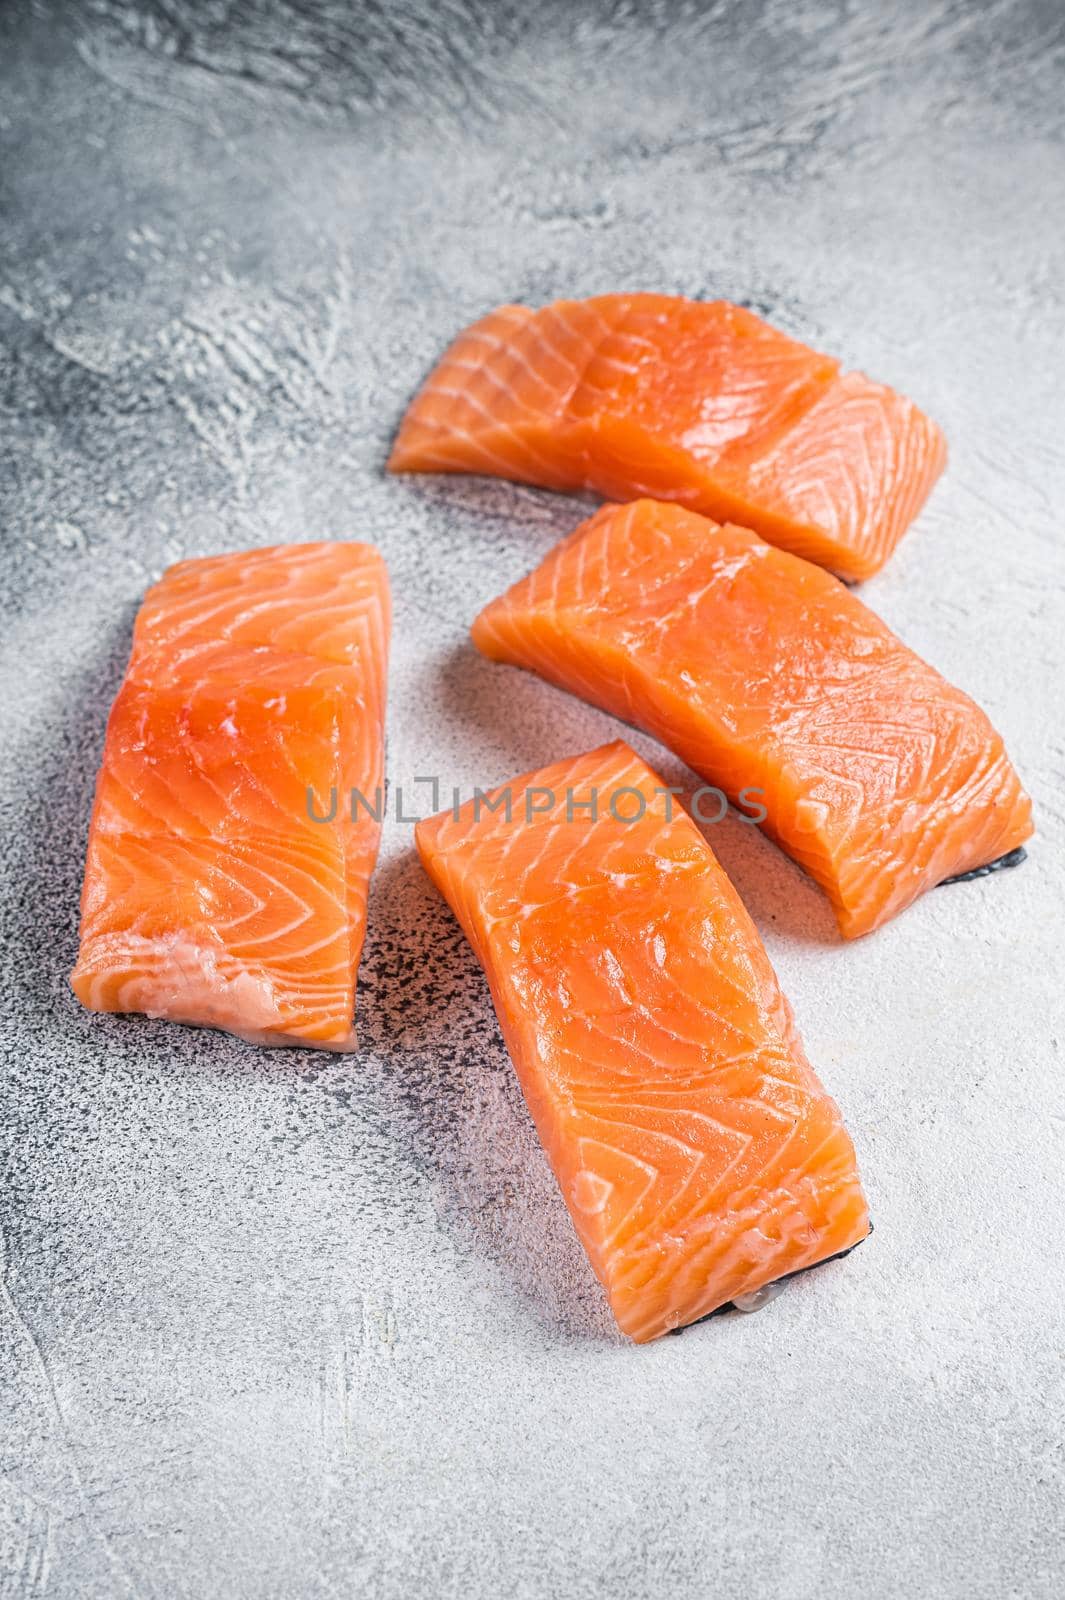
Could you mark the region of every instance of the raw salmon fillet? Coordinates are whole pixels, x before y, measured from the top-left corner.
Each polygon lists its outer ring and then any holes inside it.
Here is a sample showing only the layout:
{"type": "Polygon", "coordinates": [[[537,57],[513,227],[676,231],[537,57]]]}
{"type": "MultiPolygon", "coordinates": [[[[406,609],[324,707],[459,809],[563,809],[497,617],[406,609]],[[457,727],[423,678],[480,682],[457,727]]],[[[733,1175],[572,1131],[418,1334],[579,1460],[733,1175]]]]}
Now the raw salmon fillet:
{"type": "Polygon", "coordinates": [[[485,609],[472,627],[474,642],[490,658],[523,666],[653,734],[735,802],[752,789],[767,812],[764,829],[826,889],[847,938],[867,933],[906,907],[926,888],[999,858],[1032,834],[1031,805],[992,725],[975,703],[907,648],[851,591],[823,570],[768,545],[746,528],[716,525],[678,506],[645,500],[602,509],[553,550],[538,569],[485,609]]]}
{"type": "Polygon", "coordinates": [[[722,300],[708,303],[652,294],[620,294],[556,303],[537,311],[518,305],[504,305],[463,332],[445,354],[406,413],[389,462],[392,471],[478,472],[563,490],[587,489],[620,501],[649,495],[752,528],[770,542],[854,580],[869,576],[883,565],[920,509],[947,460],[942,432],[910,400],[788,337],[752,313],[722,300]]]}
{"type": "Polygon", "coordinates": [[[378,847],[386,668],[390,605],[386,567],[374,547],[356,543],[310,543],[182,562],[149,591],[137,620],[130,663],[110,716],[91,825],[82,901],[81,945],[71,982],[80,1001],[92,1010],[133,1012],[225,1029],[259,1043],[353,1050],[355,977],[364,936],[367,892],[378,847]],[[351,806],[353,787],[367,802],[351,806]]]}
{"type": "Polygon", "coordinates": [[[417,846],[427,871],[456,914],[483,967],[521,1086],[578,1233],[622,1330],[638,1342],[651,1340],[783,1277],[852,1248],[870,1229],[850,1138],[803,1052],[790,1012],[753,924],[704,838],[654,773],[621,741],[515,780],[482,800],[418,823],[417,846]]]}

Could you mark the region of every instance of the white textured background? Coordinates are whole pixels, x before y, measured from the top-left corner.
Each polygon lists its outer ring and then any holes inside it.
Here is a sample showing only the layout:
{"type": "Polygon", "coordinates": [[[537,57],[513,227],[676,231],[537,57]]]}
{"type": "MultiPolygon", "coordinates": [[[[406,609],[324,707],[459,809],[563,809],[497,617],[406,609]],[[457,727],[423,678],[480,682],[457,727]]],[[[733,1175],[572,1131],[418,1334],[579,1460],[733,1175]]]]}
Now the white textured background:
{"type": "Polygon", "coordinates": [[[1065,1592],[1062,994],[1065,406],[1065,15],[1057,2],[645,4],[409,3],[45,0],[0,8],[0,453],[3,1004],[0,1070],[0,1595],[187,1597],[713,1597],[717,1600],[1049,1600],[1065,1592]],[[865,596],[916,648],[987,706],[1034,793],[1040,832],[1021,870],[936,892],[870,940],[843,948],[820,895],[753,829],[728,821],[709,833],[763,931],[816,1063],[853,1129],[878,1231],[851,1259],[805,1277],[757,1317],[724,1317],[640,1351],[617,1339],[532,1133],[472,957],[413,862],[409,827],[387,829],[362,977],[360,1056],[265,1055],[221,1036],[81,1013],[66,988],[93,774],[141,592],[173,559],[329,533],[380,542],[397,599],[388,760],[395,783],[434,769],[468,788],[612,737],[610,720],[471,653],[464,630],[479,605],[532,565],[581,514],[576,502],[501,485],[385,479],[381,466],[404,403],[450,335],[492,304],[624,288],[729,296],[911,394],[947,428],[952,466],[925,516],[865,596]]]}

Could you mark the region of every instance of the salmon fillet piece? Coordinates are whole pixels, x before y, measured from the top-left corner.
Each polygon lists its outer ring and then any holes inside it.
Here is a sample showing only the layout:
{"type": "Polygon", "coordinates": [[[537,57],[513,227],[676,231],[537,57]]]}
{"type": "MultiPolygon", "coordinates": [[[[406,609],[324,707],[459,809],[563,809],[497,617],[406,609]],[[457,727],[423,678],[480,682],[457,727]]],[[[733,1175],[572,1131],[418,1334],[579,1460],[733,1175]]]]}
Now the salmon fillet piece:
{"type": "Polygon", "coordinates": [[[493,659],[522,666],[654,735],[736,803],[757,789],[766,831],[827,891],[845,937],[864,935],[896,914],[932,885],[990,862],[1021,845],[1033,832],[1031,806],[993,726],[976,704],[906,647],[851,591],[823,570],[768,545],[746,528],[716,525],[678,506],[644,500],[625,506],[606,506],[555,548],[535,571],[482,611],[471,632],[478,649],[493,659]]]}
{"type": "Polygon", "coordinates": [[[132,656],[109,719],[90,830],[83,892],[80,951],[71,982],[79,1000],[93,1011],[132,1012],[221,1028],[258,1043],[353,1050],[355,978],[365,932],[367,889],[378,849],[386,672],[390,603],[386,567],[373,546],[314,542],[188,561],[171,568],[147,595],[135,625],[132,656]],[[367,804],[350,805],[353,787],[367,804]]]}
{"type": "Polygon", "coordinates": [[[848,1250],[868,1235],[869,1220],[850,1137],[803,1053],[792,1016],[754,926],[705,839],[652,771],[621,741],[524,776],[478,800],[417,824],[417,847],[428,874],[447,900],[484,968],[509,1053],[572,1219],[621,1329],[637,1342],[652,1340],[785,1276],[848,1250]]]}
{"type": "Polygon", "coordinates": [[[719,521],[738,521],[771,542],[853,580],[868,577],[883,566],[922,506],[947,461],[944,435],[910,400],[788,337],[751,312],[725,301],[703,302],[652,294],[614,294],[533,309],[507,304],[479,321],[456,338],[409,407],[388,462],[393,472],[474,472],[565,490],[590,490],[617,501],[646,496],[677,502],[719,521]]]}

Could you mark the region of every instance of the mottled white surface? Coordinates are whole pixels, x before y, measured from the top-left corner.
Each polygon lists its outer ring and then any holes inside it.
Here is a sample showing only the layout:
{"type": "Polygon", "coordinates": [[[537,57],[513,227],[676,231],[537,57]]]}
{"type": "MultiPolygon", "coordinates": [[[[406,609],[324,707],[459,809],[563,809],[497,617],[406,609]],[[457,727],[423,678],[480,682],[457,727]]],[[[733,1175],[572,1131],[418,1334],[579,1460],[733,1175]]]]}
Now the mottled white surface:
{"type": "Polygon", "coordinates": [[[187,1597],[656,1597],[694,1593],[726,1600],[1049,1600],[1064,1593],[1062,989],[1065,406],[1065,14],[1055,1],[563,5],[143,0],[0,9],[0,380],[3,1020],[0,1041],[0,1595],[187,1597]],[[491,782],[614,735],[609,719],[471,653],[465,630],[478,605],[531,566],[580,515],[576,502],[497,484],[386,479],[381,466],[404,403],[448,337],[492,304],[622,288],[728,295],[914,395],[948,430],[952,464],[928,511],[866,597],[915,647],[987,705],[1035,794],[1040,832],[1023,869],[936,892],[870,940],[843,948],[821,896],[755,831],[732,820],[709,833],[763,931],[818,1068],[843,1107],[859,1151],[878,1231],[852,1258],[800,1279],[758,1316],[721,1318],[642,1350],[613,1332],[529,1124],[473,959],[412,858],[410,827],[390,824],[374,889],[357,1058],[262,1053],[218,1035],[80,1012],[68,991],[85,829],[104,726],[142,589],[174,558],[328,533],[378,540],[389,558],[397,601],[388,758],[394,784],[437,769],[446,781],[491,782]]]}

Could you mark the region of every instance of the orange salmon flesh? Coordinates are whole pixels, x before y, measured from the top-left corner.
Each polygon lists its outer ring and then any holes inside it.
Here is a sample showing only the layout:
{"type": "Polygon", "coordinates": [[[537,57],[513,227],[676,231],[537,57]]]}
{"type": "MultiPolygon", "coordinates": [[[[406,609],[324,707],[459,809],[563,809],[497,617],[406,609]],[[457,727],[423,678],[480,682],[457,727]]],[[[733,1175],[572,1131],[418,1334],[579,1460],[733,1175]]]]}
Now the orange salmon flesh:
{"type": "Polygon", "coordinates": [[[485,972],[509,1052],[575,1227],[622,1330],[638,1343],[652,1340],[784,1276],[850,1249],[870,1231],[851,1139],[811,1068],[757,931],[709,846],[688,816],[664,794],[662,780],[621,741],[515,780],[487,799],[418,823],[416,843],[427,873],[450,904],[485,972]],[[644,804],[637,821],[618,821],[602,799],[622,791],[644,804]],[[571,806],[526,814],[525,797],[533,789],[571,797],[571,806]]]}
{"type": "Polygon", "coordinates": [[[328,816],[331,801],[354,786],[370,795],[383,780],[383,725],[390,604],[386,566],[373,546],[319,542],[181,562],[148,592],[136,623],[131,661],[109,719],[91,826],[82,900],[81,943],[71,983],[79,1000],[93,1011],[132,1012],[221,1028],[260,1043],[353,1050],[355,977],[364,936],[367,890],[378,847],[379,826],[366,811],[324,827],[309,815],[328,816]]]}
{"type": "Polygon", "coordinates": [[[682,507],[647,500],[602,509],[553,550],[536,570],[483,610],[471,629],[475,645],[490,658],[524,667],[655,736],[734,801],[755,788],[767,813],[763,827],[827,892],[846,938],[866,934],[905,908],[927,888],[1003,856],[1032,835],[1031,806],[993,726],[974,702],[913,653],[844,585],[816,566],[769,546],[746,528],[716,525],[682,507]]]}
{"type": "Polygon", "coordinates": [[[749,311],[725,301],[703,302],[652,294],[614,294],[532,308],[504,305],[460,334],[417,394],[402,423],[389,463],[393,472],[470,472],[572,491],[586,489],[616,501],[648,496],[679,503],[713,518],[748,525],[768,541],[855,580],[880,570],[917,514],[947,462],[943,433],[910,400],[788,337],[749,311]]]}

